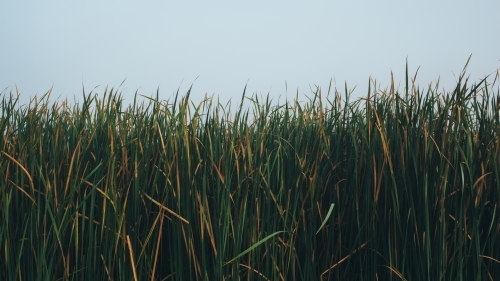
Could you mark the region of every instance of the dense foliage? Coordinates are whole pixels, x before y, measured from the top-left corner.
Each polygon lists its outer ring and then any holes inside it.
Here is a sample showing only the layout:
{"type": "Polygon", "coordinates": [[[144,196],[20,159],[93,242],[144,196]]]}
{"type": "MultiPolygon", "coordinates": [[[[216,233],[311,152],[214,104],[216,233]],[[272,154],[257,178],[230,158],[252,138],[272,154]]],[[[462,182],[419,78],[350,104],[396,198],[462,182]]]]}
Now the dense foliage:
{"type": "Polygon", "coordinates": [[[332,88],[324,95],[319,87],[306,104],[295,101],[273,106],[271,101],[243,95],[236,114],[211,98],[194,105],[189,99],[189,93],[163,101],[157,96],[139,104],[136,99],[125,108],[121,95],[112,89],[101,94],[83,94],[83,102],[70,106],[67,102],[48,104],[48,95],[21,107],[15,94],[1,99],[0,132],[0,280],[500,280],[500,220],[497,207],[500,199],[500,96],[497,84],[498,74],[471,86],[462,74],[455,89],[439,94],[437,84],[422,91],[406,73],[406,85],[401,93],[392,84],[385,90],[377,89],[373,80],[366,98],[351,102],[347,88],[343,94],[332,88]]]}

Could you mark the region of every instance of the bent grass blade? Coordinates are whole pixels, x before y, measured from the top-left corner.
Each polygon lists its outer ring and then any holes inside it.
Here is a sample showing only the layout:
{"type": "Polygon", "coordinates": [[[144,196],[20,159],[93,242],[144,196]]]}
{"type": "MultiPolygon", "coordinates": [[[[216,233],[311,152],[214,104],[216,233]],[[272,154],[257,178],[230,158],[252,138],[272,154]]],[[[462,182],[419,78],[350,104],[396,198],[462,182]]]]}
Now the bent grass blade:
{"type": "Polygon", "coordinates": [[[326,216],[321,225],[317,231],[316,233],[317,235],[322,228],[323,228],[330,216],[332,212],[335,205],[336,204],[332,203],[326,216]]]}
{"type": "Polygon", "coordinates": [[[287,232],[285,231],[278,231],[276,232],[271,234],[259,241],[241,253],[224,264],[225,265],[232,263],[232,262],[250,252],[260,245],[262,244],[271,238],[281,233],[287,232]]]}

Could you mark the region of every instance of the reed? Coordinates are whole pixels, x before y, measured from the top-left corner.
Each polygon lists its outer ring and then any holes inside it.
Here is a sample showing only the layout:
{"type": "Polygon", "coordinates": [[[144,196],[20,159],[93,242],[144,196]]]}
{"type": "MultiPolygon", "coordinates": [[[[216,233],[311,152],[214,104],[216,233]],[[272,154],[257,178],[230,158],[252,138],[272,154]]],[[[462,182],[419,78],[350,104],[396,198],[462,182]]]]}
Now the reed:
{"type": "Polygon", "coordinates": [[[372,80],[366,97],[350,102],[350,92],[329,88],[326,94],[319,87],[304,104],[295,100],[274,106],[269,98],[243,95],[235,113],[210,97],[196,104],[189,99],[190,90],[184,95],[176,94],[168,100],[161,100],[159,93],[140,102],[137,92],[130,105],[124,106],[121,93],[106,89],[102,94],[84,93],[81,102],[48,104],[50,92],[26,105],[18,105],[18,95],[4,96],[1,101],[0,144],[0,280],[500,280],[500,221],[497,208],[500,198],[500,94],[498,88],[498,74],[471,85],[463,70],[455,88],[448,92],[438,92],[438,84],[421,89],[407,72],[403,92],[396,91],[393,80],[388,88],[380,90],[372,80]]]}

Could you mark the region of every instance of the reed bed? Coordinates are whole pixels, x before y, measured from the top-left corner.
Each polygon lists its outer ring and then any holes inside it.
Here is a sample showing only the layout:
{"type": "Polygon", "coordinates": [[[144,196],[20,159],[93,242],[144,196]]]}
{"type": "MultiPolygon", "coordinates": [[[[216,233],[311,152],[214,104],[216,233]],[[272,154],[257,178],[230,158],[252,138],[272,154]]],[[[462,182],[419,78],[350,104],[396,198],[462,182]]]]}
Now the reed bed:
{"type": "Polygon", "coordinates": [[[0,130],[0,280],[500,280],[500,221],[497,207],[500,197],[500,98],[497,75],[472,84],[465,78],[465,68],[455,88],[448,92],[438,92],[438,83],[421,90],[407,73],[403,92],[396,91],[393,81],[387,89],[379,89],[373,80],[366,98],[350,101],[350,92],[329,88],[326,94],[319,88],[303,103],[293,101],[275,105],[269,100],[243,94],[235,112],[211,98],[196,104],[189,99],[190,91],[161,101],[159,93],[138,103],[139,94],[125,107],[121,94],[112,88],[101,94],[83,93],[81,102],[48,104],[49,93],[20,107],[17,95],[4,96],[1,101],[0,130]]]}

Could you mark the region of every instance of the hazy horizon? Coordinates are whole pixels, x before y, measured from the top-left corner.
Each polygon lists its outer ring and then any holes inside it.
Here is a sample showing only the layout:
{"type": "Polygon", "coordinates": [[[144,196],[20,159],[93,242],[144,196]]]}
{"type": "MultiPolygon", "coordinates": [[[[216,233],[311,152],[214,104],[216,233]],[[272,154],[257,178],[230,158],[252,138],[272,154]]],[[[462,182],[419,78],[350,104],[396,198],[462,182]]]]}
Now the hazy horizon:
{"type": "Polygon", "coordinates": [[[345,82],[350,90],[354,88],[353,98],[365,96],[369,78],[376,79],[381,88],[389,87],[392,70],[396,88],[403,92],[407,59],[411,78],[419,68],[417,83],[424,87],[440,78],[440,89],[451,90],[471,54],[472,56],[467,70],[471,84],[500,69],[500,17],[496,16],[500,8],[500,1],[481,1],[477,2],[451,1],[409,3],[397,1],[385,1],[381,3],[281,2],[255,1],[251,3],[235,3],[230,1],[200,2],[164,2],[160,1],[136,2],[37,2],[18,1],[9,3],[0,2],[0,31],[4,44],[0,44],[0,93],[20,91],[22,104],[35,95],[40,96],[53,87],[52,98],[67,99],[80,98],[83,86],[86,92],[102,93],[106,87],[120,89],[126,101],[131,102],[136,91],[143,96],[154,96],[158,88],[162,99],[169,99],[178,89],[182,95],[193,85],[192,101],[201,101],[205,95],[219,97],[222,102],[232,99],[238,102],[247,84],[247,95],[260,94],[282,101],[310,94],[317,84],[325,93],[332,78],[332,86],[343,92],[345,82]]]}

